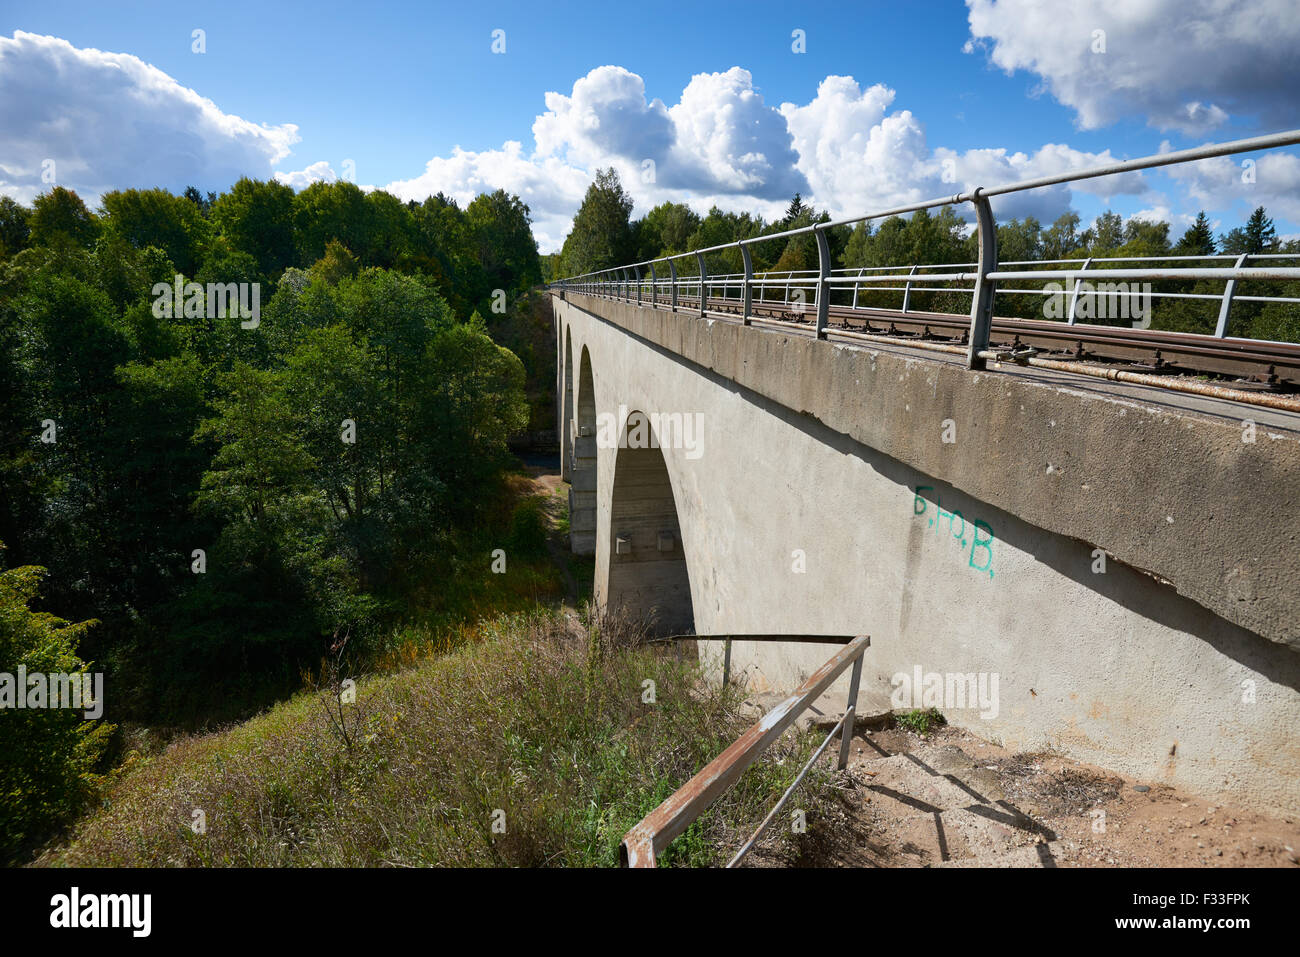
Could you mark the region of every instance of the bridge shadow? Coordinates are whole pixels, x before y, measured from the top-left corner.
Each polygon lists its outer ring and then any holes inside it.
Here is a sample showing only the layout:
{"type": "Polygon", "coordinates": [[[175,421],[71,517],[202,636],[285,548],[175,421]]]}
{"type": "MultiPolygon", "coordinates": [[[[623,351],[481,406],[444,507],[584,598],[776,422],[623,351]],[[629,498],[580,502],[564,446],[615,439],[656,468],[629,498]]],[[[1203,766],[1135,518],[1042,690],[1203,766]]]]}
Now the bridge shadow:
{"type": "MultiPolygon", "coordinates": [[[[1224,618],[1184,596],[1171,585],[1107,555],[1108,572],[1094,575],[1088,550],[1094,545],[1033,526],[1011,513],[914,468],[888,454],[865,445],[805,413],[798,412],[585,309],[584,314],[617,330],[647,348],[835,451],[856,458],[886,480],[912,492],[918,486],[935,486],[924,498],[933,505],[942,500],[951,510],[955,501],[963,514],[983,516],[997,531],[997,538],[1083,587],[1152,622],[1197,637],[1219,653],[1275,683],[1300,691],[1300,654],[1224,618]]],[[[907,562],[911,565],[920,561],[920,535],[913,535],[908,544],[907,562]]],[[[905,628],[912,598],[910,591],[904,595],[900,629],[905,628]]]]}

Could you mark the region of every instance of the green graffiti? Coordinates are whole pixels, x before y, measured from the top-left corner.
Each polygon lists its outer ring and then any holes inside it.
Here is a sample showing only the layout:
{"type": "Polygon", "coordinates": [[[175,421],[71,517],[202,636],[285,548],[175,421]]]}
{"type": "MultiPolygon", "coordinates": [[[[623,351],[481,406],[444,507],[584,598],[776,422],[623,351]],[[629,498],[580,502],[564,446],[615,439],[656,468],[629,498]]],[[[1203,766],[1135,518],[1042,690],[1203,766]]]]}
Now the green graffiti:
{"type": "MultiPolygon", "coordinates": [[[[952,540],[959,541],[963,551],[969,546],[968,567],[981,572],[987,572],[990,578],[994,577],[992,544],[996,536],[990,524],[977,518],[969,523],[959,509],[947,513],[942,509],[939,496],[935,494],[935,514],[928,518],[928,527],[935,529],[936,534],[942,536],[942,521],[946,518],[948,522],[947,530],[952,540]],[[977,563],[976,558],[977,552],[981,552],[981,561],[977,563]],[[960,528],[955,524],[960,520],[960,528]],[[985,533],[986,537],[981,537],[981,532],[985,533]]],[[[914,517],[925,518],[929,512],[929,502],[919,494],[923,491],[936,491],[932,486],[916,486],[913,509],[914,517]]]]}

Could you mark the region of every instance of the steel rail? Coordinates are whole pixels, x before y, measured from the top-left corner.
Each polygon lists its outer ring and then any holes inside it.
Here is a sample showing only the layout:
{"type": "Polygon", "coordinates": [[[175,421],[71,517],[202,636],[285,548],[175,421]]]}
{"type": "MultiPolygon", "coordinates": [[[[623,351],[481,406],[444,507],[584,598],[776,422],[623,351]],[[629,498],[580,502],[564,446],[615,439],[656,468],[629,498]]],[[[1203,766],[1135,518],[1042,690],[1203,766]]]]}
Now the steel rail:
{"type": "MultiPolygon", "coordinates": [[[[870,636],[862,635],[853,638],[804,682],[796,691],[773,708],[718,756],[625,834],[620,845],[620,864],[631,867],[654,867],[659,854],[744,773],[805,709],[817,700],[844,670],[851,665],[853,669],[846,713],[854,709],[860,680],[863,654],[870,645],[870,636]]],[[[691,635],[686,637],[697,640],[792,640],[797,636],[691,635]]],[[[841,722],[840,768],[846,767],[852,723],[841,722]]]]}
{"type": "MultiPolygon", "coordinates": [[[[1293,343],[1081,323],[1069,324],[1063,321],[994,318],[989,342],[1009,340],[1058,352],[1130,363],[1154,360],[1162,367],[1174,371],[1258,378],[1262,374],[1265,381],[1300,386],[1300,343],[1293,343]]],[[[827,331],[851,330],[856,321],[870,334],[873,323],[933,336],[941,332],[964,341],[970,327],[961,316],[915,310],[905,314],[897,310],[832,305],[829,310],[830,324],[827,331]]],[[[798,304],[755,302],[750,319],[784,327],[805,328],[809,320],[785,318],[792,312],[801,314],[798,304]]],[[[706,312],[722,319],[735,314],[728,301],[714,299],[706,312]]],[[[881,341],[924,349],[921,341],[899,332],[895,338],[881,337],[881,341]]]]}

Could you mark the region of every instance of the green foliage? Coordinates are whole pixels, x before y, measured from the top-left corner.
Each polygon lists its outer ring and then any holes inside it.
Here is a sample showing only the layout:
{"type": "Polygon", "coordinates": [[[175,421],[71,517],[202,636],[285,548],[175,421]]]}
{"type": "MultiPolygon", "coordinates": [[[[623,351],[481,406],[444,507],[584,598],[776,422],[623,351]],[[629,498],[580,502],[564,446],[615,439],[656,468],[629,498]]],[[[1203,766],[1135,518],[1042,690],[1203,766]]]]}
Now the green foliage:
{"type": "Polygon", "coordinates": [[[922,736],[927,735],[947,722],[936,708],[900,711],[893,714],[893,720],[897,725],[922,736]]]}
{"type": "Polygon", "coordinates": [[[1213,255],[1218,251],[1211,226],[1204,211],[1199,211],[1197,217],[1192,226],[1188,228],[1173,250],[1174,255],[1187,256],[1204,256],[1213,255]]]}
{"type": "Polygon", "coordinates": [[[491,193],[480,194],[467,207],[465,217],[474,245],[474,253],[482,272],[482,289],[479,299],[490,296],[495,288],[510,292],[521,291],[540,282],[541,276],[536,243],[532,235],[530,209],[519,198],[499,189],[491,193]]]}
{"type": "MultiPolygon", "coordinates": [[[[78,811],[100,781],[95,770],[113,729],[104,723],[85,719],[84,711],[67,708],[15,708],[11,700],[0,712],[0,826],[0,862],[10,862],[53,827],[62,824],[78,811]]],[[[95,622],[70,623],[48,613],[32,611],[45,570],[34,565],[0,570],[0,673],[16,682],[17,672],[79,676],[87,673],[88,665],[77,657],[77,644],[95,622]]],[[[27,688],[14,687],[16,694],[24,694],[27,688]]]]}
{"type": "Polygon", "coordinates": [[[576,275],[626,264],[631,259],[634,249],[630,218],[634,201],[624,190],[616,172],[610,168],[598,170],[575,217],[571,231],[565,241],[562,253],[566,275],[576,275]]]}
{"type": "Polygon", "coordinates": [[[263,182],[244,177],[235,183],[231,190],[217,198],[210,209],[213,221],[232,246],[253,256],[263,274],[274,278],[295,262],[296,253],[293,216],[294,194],[291,188],[274,180],[263,182]]]}
{"type": "Polygon", "coordinates": [[[162,189],[109,191],[101,199],[103,214],[101,222],[105,232],[121,238],[138,250],[150,245],[160,248],[179,271],[188,275],[197,270],[202,254],[209,240],[210,228],[199,208],[190,200],[162,189]]]}
{"type": "Polygon", "coordinates": [[[1275,251],[1278,242],[1273,222],[1267,215],[1264,207],[1257,207],[1252,213],[1245,225],[1234,229],[1219,239],[1222,252],[1233,254],[1257,254],[1275,251]]]}
{"type": "Polygon", "coordinates": [[[30,241],[32,245],[51,245],[61,241],[68,242],[81,246],[88,246],[98,234],[99,222],[75,192],[56,186],[50,191],[36,197],[30,219],[30,241]]]}
{"type": "Polygon", "coordinates": [[[364,258],[373,241],[374,218],[364,193],[353,183],[341,180],[333,182],[315,182],[293,197],[293,211],[296,242],[300,259],[304,264],[314,262],[324,256],[327,244],[334,239],[350,250],[354,250],[364,258]]]}
{"type": "Polygon", "coordinates": [[[684,204],[667,202],[655,207],[642,219],[633,224],[638,252],[637,260],[646,260],[670,254],[688,251],[691,238],[701,226],[700,217],[684,204]]]}
{"type": "Polygon", "coordinates": [[[509,553],[527,558],[538,557],[546,552],[547,530],[545,516],[540,503],[535,499],[529,499],[519,503],[512,516],[509,537],[509,553]]]}
{"type": "Polygon", "coordinates": [[[128,189],[106,195],[102,223],[68,190],[51,190],[29,210],[0,202],[0,425],[19,440],[0,445],[0,537],[10,542],[15,560],[49,567],[48,601],[69,615],[104,622],[86,637],[86,649],[129,694],[114,700],[135,720],[232,718],[296,687],[300,670],[343,630],[364,642],[384,631],[413,596],[434,605],[450,553],[501,491],[508,440],[530,421],[524,385],[553,378],[553,349],[545,349],[535,308],[519,309],[520,293],[541,275],[526,204],[503,193],[481,197],[465,213],[445,197],[414,205],[345,184],[319,184],[296,197],[286,186],[244,179],[220,197],[128,189]],[[180,272],[184,282],[258,285],[261,324],[246,329],[235,315],[164,313],[155,308],[155,283],[171,286],[180,272]],[[481,320],[469,318],[478,303],[486,315],[492,288],[506,289],[507,313],[493,314],[493,333],[524,348],[533,369],[493,342],[481,320]],[[47,419],[57,427],[57,442],[37,441],[47,419]],[[356,443],[342,441],[343,419],[356,423],[356,443]],[[195,548],[206,553],[206,571],[190,568],[195,548]]]}
{"type": "MultiPolygon", "coordinates": [[[[68,847],[50,853],[42,863],[75,866],[127,866],[163,860],[186,866],[617,866],[619,841],[626,831],[735,740],[748,725],[737,690],[703,685],[699,669],[660,649],[631,646],[627,633],[607,623],[592,623],[588,632],[567,628],[560,615],[496,617],[481,624],[467,645],[391,675],[363,680],[340,718],[349,730],[350,748],[323,707],[329,684],[318,695],[304,694],[228,732],[180,740],[155,759],[140,762],[120,780],[103,808],[82,822],[68,847]],[[206,834],[194,835],[178,808],[209,808],[206,834]],[[656,704],[641,702],[645,679],[656,682],[656,704]],[[504,811],[504,834],[491,827],[504,811]]],[[[663,866],[720,866],[755,828],[818,743],[809,735],[789,734],[776,743],[659,858],[663,866]]],[[[822,763],[800,784],[799,803],[813,818],[829,805],[830,776],[822,763]]],[[[792,858],[805,837],[784,834],[772,853],[792,858]]]]}
{"type": "Polygon", "coordinates": [[[26,248],[30,233],[31,211],[9,196],[0,196],[0,262],[26,248]]]}

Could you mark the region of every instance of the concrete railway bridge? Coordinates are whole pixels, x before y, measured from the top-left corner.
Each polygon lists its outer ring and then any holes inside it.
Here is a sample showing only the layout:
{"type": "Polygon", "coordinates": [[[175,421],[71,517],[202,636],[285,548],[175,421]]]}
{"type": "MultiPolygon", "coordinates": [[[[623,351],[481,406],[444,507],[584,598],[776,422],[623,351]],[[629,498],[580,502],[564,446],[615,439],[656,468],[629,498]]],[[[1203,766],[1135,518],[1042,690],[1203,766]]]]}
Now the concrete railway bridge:
{"type": "MultiPolygon", "coordinates": [[[[739,246],[744,272],[709,275],[710,250],[553,283],[563,475],[571,485],[572,550],[594,555],[596,603],[653,618],[660,630],[708,635],[871,634],[858,696],[858,713],[897,707],[903,686],[937,675],[948,696],[936,702],[949,722],[1014,749],[1049,749],[1135,777],[1289,812],[1300,808],[1300,403],[1284,388],[1300,376],[1300,348],[1227,337],[1233,293],[1252,280],[1300,280],[1300,262],[1274,257],[1176,264],[1181,277],[1224,281],[1218,337],[1164,334],[1075,323],[1021,323],[996,317],[995,304],[1059,278],[1074,295],[1092,278],[1163,282],[1170,263],[998,263],[990,198],[1068,180],[1298,142],[1300,133],[1287,133],[966,194],[874,214],[871,218],[947,203],[972,204],[980,237],[979,263],[863,272],[830,267],[824,226],[812,228],[823,258],[810,275],[753,273],[748,246],[739,246]],[[915,312],[905,298],[930,276],[970,295],[968,317],[915,312]],[[862,306],[871,282],[905,292],[902,310],[862,306]],[[971,679],[993,678],[994,701],[949,700],[971,679]],[[1242,369],[1266,352],[1273,388],[1256,389],[1242,369]],[[1165,358],[1135,366],[1133,352],[1158,348],[1165,358]],[[1195,377],[1158,368],[1170,358],[1195,377]]],[[[789,691],[809,676],[835,648],[735,640],[730,673],[753,690],[789,691]]],[[[720,659],[722,642],[702,639],[699,651],[711,669],[720,659]]]]}

